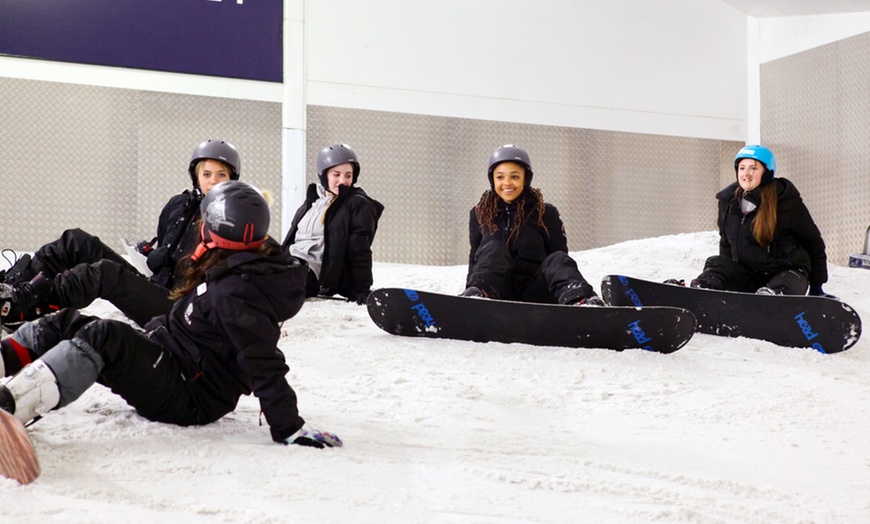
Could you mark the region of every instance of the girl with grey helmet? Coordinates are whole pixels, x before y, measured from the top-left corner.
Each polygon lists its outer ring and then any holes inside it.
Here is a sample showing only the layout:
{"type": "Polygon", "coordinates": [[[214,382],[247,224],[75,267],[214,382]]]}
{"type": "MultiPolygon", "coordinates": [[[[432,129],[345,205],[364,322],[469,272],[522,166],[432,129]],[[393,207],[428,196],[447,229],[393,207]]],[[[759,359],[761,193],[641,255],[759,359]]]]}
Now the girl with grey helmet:
{"type": "Polygon", "coordinates": [[[567,238],[558,210],[552,204],[546,203],[540,190],[531,186],[533,174],[531,160],[524,148],[509,144],[498,148],[490,155],[487,173],[490,189],[484,192],[476,206],[470,210],[469,235],[470,247],[468,271],[464,296],[479,296],[505,300],[547,303],[590,305],[604,305],[602,301],[579,271],[575,261],[568,254],[567,238]]]}
{"type": "Polygon", "coordinates": [[[384,206],[369,196],[357,183],[360,172],[360,163],[354,150],[347,144],[337,143],[326,146],[319,151],[316,159],[317,183],[309,184],[306,199],[295,214],[283,244],[290,253],[308,263],[309,275],[306,294],[310,297],[340,295],[360,305],[364,304],[373,283],[371,247],[384,206]]]}
{"type": "Polygon", "coordinates": [[[150,242],[140,242],[136,248],[147,257],[147,264],[152,273],[150,280],[170,290],[180,277],[184,269],[182,262],[195,249],[198,232],[196,225],[200,217],[200,202],[216,184],[231,180],[239,180],[241,173],[241,159],[237,148],[229,142],[221,139],[208,139],[200,143],[193,151],[187,170],[192,182],[192,189],[174,197],[168,202],[161,213],[158,223],[157,236],[150,242]]]}
{"type": "Polygon", "coordinates": [[[827,280],[826,248],[820,232],[795,185],[787,179],[775,175],[777,168],[776,158],[769,148],[753,143],[740,149],[733,160],[737,180],[718,193],[719,254],[708,258],[701,274],[690,283],[694,287],[765,294],[805,295],[808,290],[811,295],[824,295],[823,285],[827,280]]]}
{"type": "Polygon", "coordinates": [[[140,242],[136,248],[146,259],[151,275],[146,276],[95,236],[80,229],[68,229],[58,239],[39,248],[32,257],[26,255],[18,259],[12,268],[0,276],[0,322],[7,331],[12,331],[22,323],[63,307],[84,307],[97,298],[107,299],[130,318],[141,325],[156,315],[164,313],[172,306],[167,294],[181,276],[185,259],[197,245],[199,231],[197,226],[201,199],[219,182],[239,179],[241,167],[240,155],[234,145],[221,139],[208,139],[196,146],[187,165],[187,172],[192,188],[172,197],[164,207],[158,219],[157,234],[153,240],[140,242]],[[80,279],[86,277],[91,283],[81,284],[80,279]],[[37,282],[30,282],[39,275],[37,282]],[[83,276],[74,278],[73,273],[83,276]]]}
{"type": "Polygon", "coordinates": [[[118,394],[146,420],[183,426],[210,424],[233,411],[242,395],[257,396],[273,442],[321,448],[342,446],[339,437],[306,426],[298,411],[297,396],[285,378],[289,370],[278,344],[282,323],[296,315],[304,302],[305,265],[285,252],[281,246],[267,237],[269,222],[268,204],[257,189],[240,181],[226,181],[213,187],[202,202],[202,249],[197,254],[173,294],[176,299],[170,311],[151,320],[142,331],[123,321],[84,316],[72,307],[24,324],[14,335],[0,341],[0,376],[13,376],[0,387],[0,407],[24,423],[72,403],[97,381],[118,394]]]}

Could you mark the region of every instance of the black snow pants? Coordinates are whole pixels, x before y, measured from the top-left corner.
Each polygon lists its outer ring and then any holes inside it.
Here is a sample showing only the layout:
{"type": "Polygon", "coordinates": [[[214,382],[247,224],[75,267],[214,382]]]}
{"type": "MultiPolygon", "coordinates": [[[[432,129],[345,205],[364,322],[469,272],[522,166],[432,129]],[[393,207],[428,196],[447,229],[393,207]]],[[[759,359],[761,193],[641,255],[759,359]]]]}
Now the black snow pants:
{"type": "Polygon", "coordinates": [[[19,347],[26,348],[33,357],[42,359],[55,374],[60,392],[59,408],[67,405],[79,397],[95,382],[102,384],[121,397],[141,415],[149,420],[185,426],[214,422],[204,415],[202,410],[197,408],[195,382],[183,373],[184,364],[179,357],[150,338],[142,331],[124,322],[81,315],[76,309],[64,309],[23,325],[11,337],[19,347]]]}
{"type": "Polygon", "coordinates": [[[137,273],[136,269],[121,256],[102,242],[99,238],[80,229],[70,229],[63,232],[57,240],[44,245],[34,254],[32,263],[33,269],[37,272],[44,272],[47,276],[52,277],[79,264],[88,264],[97,262],[101,260],[110,260],[121,265],[126,265],[130,271],[137,273]]]}
{"type": "Polygon", "coordinates": [[[480,288],[491,298],[504,300],[543,303],[571,304],[596,295],[594,290],[581,274],[575,261],[565,252],[556,251],[546,256],[535,273],[531,278],[516,275],[514,270],[515,264],[505,244],[498,241],[489,241],[477,248],[475,265],[470,269],[466,285],[480,288]]]}
{"type": "Polygon", "coordinates": [[[98,298],[106,299],[133,321],[142,326],[155,316],[168,313],[172,304],[168,297],[170,290],[152,282],[141,274],[121,256],[107,246],[97,237],[78,229],[71,229],[64,232],[59,239],[43,246],[34,255],[32,265],[34,270],[43,272],[54,279],[54,286],[59,307],[85,308],[98,298]]]}
{"type": "Polygon", "coordinates": [[[767,287],[782,294],[791,295],[806,295],[809,281],[808,276],[802,269],[789,269],[773,273],[755,272],[728,257],[716,255],[708,258],[701,274],[696,279],[701,286],[706,288],[740,292],[755,293],[760,287],[767,287]]]}

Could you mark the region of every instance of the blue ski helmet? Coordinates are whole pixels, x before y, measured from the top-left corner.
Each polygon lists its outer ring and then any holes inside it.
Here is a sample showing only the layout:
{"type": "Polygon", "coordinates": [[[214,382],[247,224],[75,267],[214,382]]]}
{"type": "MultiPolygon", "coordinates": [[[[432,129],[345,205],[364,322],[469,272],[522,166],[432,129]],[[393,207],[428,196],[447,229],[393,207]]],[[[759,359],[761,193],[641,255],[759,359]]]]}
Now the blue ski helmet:
{"type": "Polygon", "coordinates": [[[740,160],[748,158],[756,160],[762,163],[765,167],[766,171],[761,182],[762,185],[769,183],[773,179],[776,168],[776,160],[772,151],[766,147],[756,144],[751,144],[743,147],[736,155],[734,162],[735,174],[740,160]]]}
{"type": "Polygon", "coordinates": [[[530,158],[525,149],[512,144],[506,144],[494,150],[490,156],[488,166],[488,179],[490,183],[491,189],[494,189],[493,173],[497,165],[504,162],[514,162],[524,168],[525,172],[525,187],[530,186],[533,174],[530,158]]]}

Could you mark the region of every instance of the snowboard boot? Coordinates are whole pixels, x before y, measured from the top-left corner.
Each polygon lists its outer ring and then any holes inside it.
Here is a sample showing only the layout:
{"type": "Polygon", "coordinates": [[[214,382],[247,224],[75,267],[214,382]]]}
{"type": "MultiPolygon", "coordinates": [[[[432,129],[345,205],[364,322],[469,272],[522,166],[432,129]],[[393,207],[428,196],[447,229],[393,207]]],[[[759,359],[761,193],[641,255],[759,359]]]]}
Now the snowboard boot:
{"type": "Polygon", "coordinates": [[[2,327],[4,331],[11,332],[15,330],[15,328],[7,327],[7,322],[12,322],[12,316],[9,315],[15,313],[13,312],[14,306],[14,289],[10,284],[0,283],[0,327],[2,327]]]}
{"type": "Polygon", "coordinates": [[[587,297],[575,303],[574,305],[585,307],[601,307],[607,305],[599,296],[593,295],[594,296],[587,297]]]}
{"type": "MultiPolygon", "coordinates": [[[[592,289],[582,283],[574,283],[565,285],[555,292],[556,303],[562,305],[585,305],[592,299],[596,299],[600,300],[592,289]]],[[[603,305],[603,301],[602,303],[597,305],[603,305]]],[[[594,304],[587,304],[590,305],[596,305],[594,304]]]]}
{"type": "Polygon", "coordinates": [[[716,289],[705,279],[697,278],[690,281],[690,287],[694,288],[709,289],[716,289]]]}
{"type": "Polygon", "coordinates": [[[60,394],[55,375],[45,362],[38,360],[24,368],[17,374],[0,387],[0,408],[10,413],[25,425],[57,406],[60,400],[60,394]]]}
{"type": "Polygon", "coordinates": [[[60,308],[52,304],[57,302],[54,290],[53,281],[42,273],[38,273],[33,279],[12,288],[9,284],[0,284],[0,324],[9,331],[13,331],[26,321],[33,320],[60,308]]]}
{"type": "Polygon", "coordinates": [[[488,298],[487,294],[479,288],[475,286],[470,286],[458,296],[467,297],[488,298]]]}
{"type": "Polygon", "coordinates": [[[8,284],[14,287],[19,284],[29,281],[36,276],[36,272],[32,265],[32,258],[29,254],[25,254],[20,257],[17,257],[16,262],[7,270],[0,271],[0,282],[8,284]]]}
{"type": "Polygon", "coordinates": [[[776,289],[764,286],[760,288],[756,291],[756,294],[763,295],[784,295],[784,292],[780,289],[776,289]]]}

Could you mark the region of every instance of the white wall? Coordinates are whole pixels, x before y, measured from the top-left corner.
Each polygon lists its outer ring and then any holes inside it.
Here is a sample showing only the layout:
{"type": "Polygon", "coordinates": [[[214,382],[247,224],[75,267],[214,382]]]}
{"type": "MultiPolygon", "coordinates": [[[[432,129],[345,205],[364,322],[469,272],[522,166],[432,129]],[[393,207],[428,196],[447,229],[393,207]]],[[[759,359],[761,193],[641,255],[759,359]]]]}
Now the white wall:
{"type": "Polygon", "coordinates": [[[757,19],[759,30],[759,61],[764,63],[870,31],[870,12],[797,17],[761,18],[757,19]]]}
{"type": "MultiPolygon", "coordinates": [[[[304,87],[296,77],[291,95],[279,84],[5,57],[0,56],[0,76],[91,85],[276,102],[305,98],[311,104],[626,131],[736,140],[746,139],[747,85],[752,83],[753,62],[764,63],[870,30],[870,13],[749,19],[734,9],[716,0],[685,0],[642,2],[634,0],[444,0],[438,3],[421,0],[332,0],[328,2],[285,0],[285,17],[295,21],[287,33],[305,27],[306,36],[302,44],[293,33],[285,37],[304,47],[304,57],[284,65],[286,71],[304,71],[299,62],[304,59],[308,72],[304,87]]],[[[298,115],[291,120],[300,128],[298,115]]]]}
{"type": "Polygon", "coordinates": [[[305,135],[305,104],[309,104],[547,125],[730,140],[745,140],[747,115],[747,17],[716,0],[637,1],[633,0],[368,0],[285,0],[285,85],[279,84],[0,57],[0,76],[284,103],[284,203],[282,218],[285,227],[304,189],[305,135]]]}
{"type": "MultiPolygon", "coordinates": [[[[302,95],[311,104],[589,128],[724,139],[744,138],[746,29],[744,16],[715,0],[674,0],[667,2],[639,2],[635,0],[443,0],[437,3],[424,0],[339,0],[321,1],[284,0],[286,17],[298,22],[304,7],[306,85],[303,92],[296,84],[293,96],[302,95]]],[[[0,76],[91,85],[288,103],[284,88],[279,84],[5,57],[0,57],[0,76]]]]}
{"type": "Polygon", "coordinates": [[[258,101],[281,102],[283,98],[283,85],[275,83],[245,80],[229,79],[186,74],[170,73],[101,66],[97,66],[0,56],[0,76],[12,78],[68,83],[74,84],[206,96],[232,98],[258,101]]]}
{"type": "Polygon", "coordinates": [[[715,0],[674,0],[666,2],[640,2],[636,0],[442,0],[438,2],[419,0],[331,0],[327,2],[306,1],[307,102],[311,104],[515,122],[733,140],[744,140],[746,112],[746,16],[715,0]]]}

